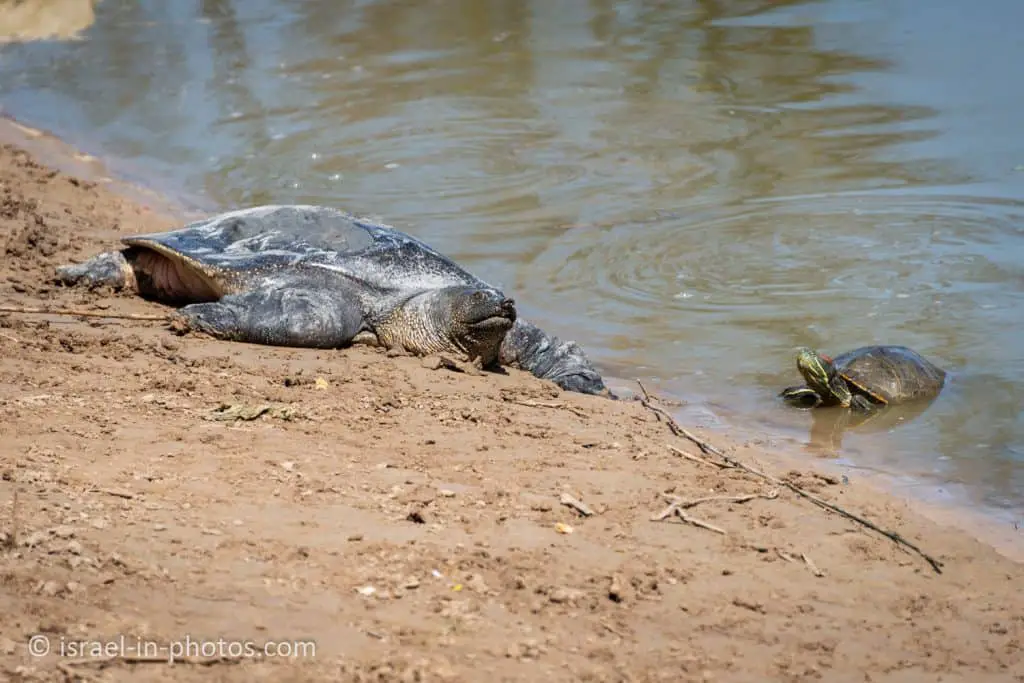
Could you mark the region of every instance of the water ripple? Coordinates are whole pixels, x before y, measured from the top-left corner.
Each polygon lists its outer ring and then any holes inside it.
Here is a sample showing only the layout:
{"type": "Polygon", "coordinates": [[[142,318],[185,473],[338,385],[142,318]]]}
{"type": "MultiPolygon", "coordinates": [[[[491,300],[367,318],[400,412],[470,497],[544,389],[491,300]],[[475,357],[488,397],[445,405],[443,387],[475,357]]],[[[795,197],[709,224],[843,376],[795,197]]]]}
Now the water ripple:
{"type": "Polygon", "coordinates": [[[663,318],[673,315],[720,314],[736,318],[761,317],[821,319],[823,315],[848,316],[851,309],[872,318],[893,308],[910,317],[914,309],[971,290],[989,291],[1000,299],[1009,293],[1006,282],[1021,282],[1024,265],[1007,242],[1018,242],[1024,209],[1019,203],[981,198],[911,196],[892,193],[793,197],[702,208],[661,217],[654,221],[616,225],[587,236],[568,234],[539,259],[536,268],[545,272],[549,285],[559,292],[590,291],[613,303],[663,318]]]}

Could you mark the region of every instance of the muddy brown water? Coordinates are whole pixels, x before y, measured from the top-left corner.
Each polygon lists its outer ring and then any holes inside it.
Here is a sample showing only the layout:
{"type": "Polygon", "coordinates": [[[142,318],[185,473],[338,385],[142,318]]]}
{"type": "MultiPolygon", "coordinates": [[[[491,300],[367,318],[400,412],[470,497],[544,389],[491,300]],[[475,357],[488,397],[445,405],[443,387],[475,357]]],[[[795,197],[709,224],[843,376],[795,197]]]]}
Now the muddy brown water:
{"type": "Polygon", "coordinates": [[[264,202],[323,202],[378,217],[425,239],[515,296],[526,317],[580,343],[620,385],[635,376],[684,401],[681,417],[707,426],[742,430],[771,444],[796,442],[849,468],[888,472],[922,495],[982,505],[1008,521],[1024,516],[1024,136],[1021,132],[1024,4],[1010,0],[913,2],[909,0],[574,2],[476,0],[307,2],[281,0],[129,1],[55,2],[35,41],[23,10],[0,52],[0,102],[6,112],[105,157],[122,176],[146,178],[208,210],[264,202]],[[795,382],[794,348],[806,344],[834,354],[873,342],[911,345],[951,371],[949,385],[934,404],[897,411],[841,434],[829,420],[780,407],[776,391],[795,382]],[[95,19],[88,27],[53,28],[56,11],[95,19]]]}

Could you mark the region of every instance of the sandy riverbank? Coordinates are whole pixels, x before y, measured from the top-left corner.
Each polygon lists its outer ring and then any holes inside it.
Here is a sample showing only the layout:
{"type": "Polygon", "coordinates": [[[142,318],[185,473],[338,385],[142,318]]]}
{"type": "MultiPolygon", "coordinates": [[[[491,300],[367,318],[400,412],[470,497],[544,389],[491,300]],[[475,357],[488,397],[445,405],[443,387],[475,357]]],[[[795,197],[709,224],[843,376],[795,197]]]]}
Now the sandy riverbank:
{"type": "MultiPolygon", "coordinates": [[[[0,671],[14,680],[462,680],[643,681],[647,680],[1024,681],[1024,570],[964,532],[937,523],[870,485],[847,485],[809,469],[782,468],[755,447],[715,440],[730,454],[896,531],[945,563],[941,575],[890,541],[782,489],[777,498],[737,503],[710,500],[687,511],[726,534],[674,521],[652,521],[670,494],[684,499],[766,493],[777,488],[755,477],[679,457],[668,446],[699,452],[640,404],[567,394],[519,372],[478,377],[427,369],[418,361],[357,349],[329,353],[227,344],[196,336],[177,337],[158,323],[0,314],[0,543],[0,671]],[[202,661],[179,665],[60,658],[60,643],[113,640],[121,634],[128,642],[315,640],[315,657],[202,661]],[[227,420],[221,407],[270,409],[253,420],[227,420]],[[48,657],[30,657],[27,641],[42,632],[52,645],[48,657]],[[559,501],[566,491],[593,509],[587,518],[559,501]]],[[[5,249],[0,296],[5,305],[56,305],[141,313],[159,308],[135,299],[61,289],[48,283],[54,265],[112,247],[118,235],[173,225],[164,205],[40,165],[39,159],[73,172],[83,162],[53,143],[45,150],[23,145],[0,148],[0,235],[5,249]]]]}

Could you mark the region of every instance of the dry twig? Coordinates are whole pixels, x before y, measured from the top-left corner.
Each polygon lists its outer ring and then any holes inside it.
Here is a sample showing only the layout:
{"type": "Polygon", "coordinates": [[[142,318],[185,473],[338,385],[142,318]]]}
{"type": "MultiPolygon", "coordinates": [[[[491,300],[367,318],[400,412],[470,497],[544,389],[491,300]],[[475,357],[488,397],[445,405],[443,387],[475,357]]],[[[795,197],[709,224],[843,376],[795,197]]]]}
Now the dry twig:
{"type": "Polygon", "coordinates": [[[165,322],[170,321],[171,316],[164,314],[141,314],[115,313],[64,308],[21,307],[13,306],[0,306],[0,312],[10,313],[27,314],[60,315],[64,316],[87,317],[165,322]]]}
{"type": "Polygon", "coordinates": [[[638,381],[637,382],[644,396],[639,399],[642,405],[664,419],[673,433],[678,436],[686,438],[698,446],[705,454],[724,455],[721,451],[712,445],[683,428],[674,420],[668,412],[661,408],[656,406],[651,403],[651,396],[643,384],[638,381]]]}
{"type": "Polygon", "coordinates": [[[713,496],[700,498],[688,501],[682,500],[673,496],[669,497],[675,507],[688,508],[708,502],[720,502],[745,503],[755,499],[767,499],[769,500],[777,498],[779,494],[778,490],[773,490],[766,493],[762,493],[746,494],[734,496],[713,496]]]}
{"type": "Polygon", "coordinates": [[[650,395],[644,386],[638,382],[644,395],[641,404],[665,419],[672,432],[696,443],[704,453],[717,455],[728,465],[787,489],[823,508],[836,513],[845,518],[861,525],[884,536],[900,546],[913,551],[926,560],[936,573],[942,574],[942,563],[896,532],[886,530],[866,519],[818,497],[790,482],[785,481],[745,464],[693,435],[681,427],[666,411],[651,404],[650,395]]]}
{"type": "Polygon", "coordinates": [[[752,611],[757,613],[764,614],[766,610],[764,605],[760,603],[745,600],[737,597],[732,600],[732,604],[735,606],[752,611]]]}
{"type": "Polygon", "coordinates": [[[727,463],[717,462],[689,453],[670,444],[667,445],[669,450],[682,457],[697,463],[715,467],[721,469],[726,469],[734,467],[727,463]]]}
{"type": "Polygon", "coordinates": [[[680,507],[669,506],[671,507],[661,514],[665,517],[659,515],[657,519],[663,519],[674,514],[678,518],[683,521],[697,527],[706,529],[722,535],[727,535],[727,532],[723,529],[710,523],[691,516],[686,513],[680,507]]]}
{"type": "Polygon", "coordinates": [[[115,497],[122,498],[128,500],[135,498],[135,494],[133,492],[121,489],[105,488],[93,488],[88,490],[88,492],[95,493],[101,493],[115,497]]]}
{"type": "Polygon", "coordinates": [[[721,501],[736,503],[744,503],[757,498],[773,499],[778,496],[778,491],[774,490],[766,494],[748,494],[736,496],[717,496],[700,498],[688,501],[669,496],[671,503],[661,512],[651,518],[652,521],[661,521],[673,516],[677,517],[687,523],[725,535],[727,532],[719,527],[693,517],[685,513],[684,510],[706,502],[721,501]]]}
{"type": "Polygon", "coordinates": [[[801,558],[816,577],[824,577],[824,572],[819,569],[810,558],[807,554],[801,552],[801,558]]]}
{"type": "Polygon", "coordinates": [[[587,505],[574,497],[570,493],[563,492],[560,497],[560,502],[561,504],[572,508],[585,517],[594,515],[594,511],[587,505]]]}

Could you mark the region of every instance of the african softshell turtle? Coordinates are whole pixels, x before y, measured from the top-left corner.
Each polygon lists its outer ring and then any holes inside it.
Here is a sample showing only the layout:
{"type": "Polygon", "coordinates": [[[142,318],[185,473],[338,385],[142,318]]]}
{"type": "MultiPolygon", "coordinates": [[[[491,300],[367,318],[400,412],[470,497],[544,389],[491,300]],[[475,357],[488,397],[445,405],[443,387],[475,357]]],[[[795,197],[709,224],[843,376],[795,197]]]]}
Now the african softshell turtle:
{"type": "Polygon", "coordinates": [[[791,404],[805,408],[840,406],[863,412],[869,412],[883,406],[935,398],[941,391],[946,379],[946,372],[917,352],[905,346],[891,345],[872,345],[854,349],[833,358],[808,348],[801,348],[797,354],[796,365],[806,384],[784,388],[779,397],[791,404]]]}
{"type": "Polygon", "coordinates": [[[60,266],[56,278],[67,285],[109,286],[181,308],[176,313],[186,326],[222,339],[280,346],[336,348],[353,343],[369,343],[421,355],[449,352],[477,359],[486,367],[497,364],[518,367],[567,390],[590,394],[610,395],[599,374],[576,342],[559,340],[519,317],[513,300],[419,240],[392,227],[328,207],[308,205],[267,205],[232,211],[199,220],[172,231],[123,237],[123,249],[101,253],[80,264],[60,266]]]}

